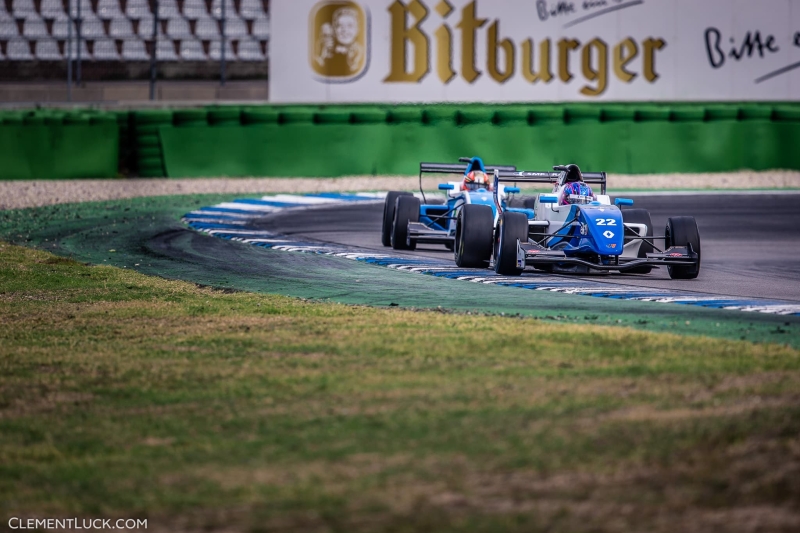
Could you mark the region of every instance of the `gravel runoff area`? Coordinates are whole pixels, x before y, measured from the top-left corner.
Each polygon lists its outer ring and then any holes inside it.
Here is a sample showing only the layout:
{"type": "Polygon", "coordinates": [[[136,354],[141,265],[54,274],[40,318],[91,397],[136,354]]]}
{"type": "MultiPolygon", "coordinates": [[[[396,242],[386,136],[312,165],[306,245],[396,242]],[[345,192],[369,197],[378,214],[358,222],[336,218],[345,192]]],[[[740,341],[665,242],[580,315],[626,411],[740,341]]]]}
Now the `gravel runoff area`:
{"type": "MultiPolygon", "coordinates": [[[[137,197],[182,194],[224,193],[236,194],[395,190],[412,190],[418,188],[418,178],[405,176],[383,176],[377,177],[310,178],[261,178],[111,179],[0,181],[0,210],[75,202],[108,200],[137,197]]],[[[609,175],[608,187],[612,190],[751,189],[800,188],[800,171],[744,171],[728,173],[636,175],[609,175]]],[[[425,177],[422,184],[426,190],[434,190],[442,177],[425,177]]]]}

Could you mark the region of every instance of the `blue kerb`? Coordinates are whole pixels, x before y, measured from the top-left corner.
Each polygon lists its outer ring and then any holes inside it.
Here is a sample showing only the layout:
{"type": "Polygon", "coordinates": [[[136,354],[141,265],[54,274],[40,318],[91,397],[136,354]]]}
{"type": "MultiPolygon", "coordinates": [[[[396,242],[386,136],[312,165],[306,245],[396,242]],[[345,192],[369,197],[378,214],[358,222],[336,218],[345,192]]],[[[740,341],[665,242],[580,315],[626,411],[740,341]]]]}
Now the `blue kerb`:
{"type": "MultiPolygon", "coordinates": [[[[236,199],[231,203],[239,203],[249,205],[267,206],[271,207],[282,208],[288,208],[292,207],[305,206],[306,204],[284,202],[267,200],[251,199],[236,199]]],[[[253,214],[259,214],[258,212],[253,214]]]]}
{"type": "Polygon", "coordinates": [[[239,209],[208,206],[196,210],[184,216],[185,217],[199,212],[201,213],[204,211],[210,211],[222,213],[227,213],[247,215],[252,216],[255,214],[253,210],[239,209]]]}
{"type": "Polygon", "coordinates": [[[375,198],[356,195],[352,195],[336,193],[328,192],[321,193],[317,193],[304,195],[310,197],[327,198],[345,201],[374,201],[375,198]]]}
{"type": "Polygon", "coordinates": [[[192,213],[183,216],[188,220],[198,219],[221,220],[242,220],[242,217],[237,217],[229,215],[215,214],[190,214],[192,213]]]}

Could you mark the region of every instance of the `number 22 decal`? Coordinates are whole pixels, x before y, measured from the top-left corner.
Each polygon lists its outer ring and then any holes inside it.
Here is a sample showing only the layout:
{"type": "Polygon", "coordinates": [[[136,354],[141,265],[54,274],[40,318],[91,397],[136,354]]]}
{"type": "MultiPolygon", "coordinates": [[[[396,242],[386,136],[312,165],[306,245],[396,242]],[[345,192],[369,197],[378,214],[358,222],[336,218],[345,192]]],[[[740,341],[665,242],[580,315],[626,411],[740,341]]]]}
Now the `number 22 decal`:
{"type": "Polygon", "coordinates": [[[610,219],[597,218],[596,220],[595,218],[596,225],[601,226],[616,226],[616,222],[615,219],[610,219]]]}

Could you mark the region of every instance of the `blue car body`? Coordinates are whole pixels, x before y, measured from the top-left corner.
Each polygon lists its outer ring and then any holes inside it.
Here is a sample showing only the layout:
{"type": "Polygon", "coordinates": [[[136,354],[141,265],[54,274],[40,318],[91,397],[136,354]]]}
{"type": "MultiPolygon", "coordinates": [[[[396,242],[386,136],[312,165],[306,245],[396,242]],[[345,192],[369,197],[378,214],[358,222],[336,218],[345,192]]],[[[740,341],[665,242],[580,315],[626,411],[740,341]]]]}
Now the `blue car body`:
{"type": "Polygon", "coordinates": [[[599,202],[593,202],[585,205],[573,205],[567,217],[567,221],[575,221],[562,226],[547,242],[548,247],[561,250],[568,256],[576,256],[590,254],[595,254],[603,256],[617,256],[622,255],[624,242],[624,228],[622,214],[618,207],[610,205],[604,205],[599,202]]]}
{"type": "MultiPolygon", "coordinates": [[[[439,188],[448,192],[445,204],[421,204],[418,222],[409,224],[409,238],[422,243],[452,243],[456,232],[455,221],[462,206],[469,204],[486,205],[492,209],[493,217],[496,221],[498,212],[493,193],[483,188],[473,191],[460,190],[461,181],[444,184],[440,184],[439,188]]],[[[486,167],[481,157],[472,157],[464,170],[463,177],[476,170],[486,173],[486,167]]],[[[500,194],[499,200],[504,210],[524,213],[530,220],[536,215],[532,209],[512,208],[507,205],[506,194],[500,194]]]]}

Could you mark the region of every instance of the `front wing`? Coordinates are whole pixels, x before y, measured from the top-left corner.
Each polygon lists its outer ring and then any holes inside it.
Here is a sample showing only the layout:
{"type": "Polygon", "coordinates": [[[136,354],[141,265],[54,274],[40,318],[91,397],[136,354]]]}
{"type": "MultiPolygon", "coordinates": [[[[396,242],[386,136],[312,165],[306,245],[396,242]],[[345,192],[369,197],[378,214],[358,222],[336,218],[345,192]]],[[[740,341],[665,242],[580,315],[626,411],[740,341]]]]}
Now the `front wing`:
{"type": "Polygon", "coordinates": [[[699,256],[692,248],[690,244],[685,247],[679,246],[670,247],[662,253],[647,253],[645,258],[626,258],[619,256],[611,256],[601,263],[592,262],[579,257],[567,256],[562,250],[552,250],[534,243],[521,243],[518,239],[517,244],[517,267],[519,268],[554,265],[579,265],[599,271],[618,271],[622,272],[642,266],[657,266],[666,265],[689,266],[698,264],[699,256]]]}
{"type": "Polygon", "coordinates": [[[408,241],[415,241],[420,244],[424,243],[431,244],[448,244],[454,242],[454,237],[450,236],[448,231],[444,230],[439,230],[433,229],[420,222],[408,222],[408,241]]]}

